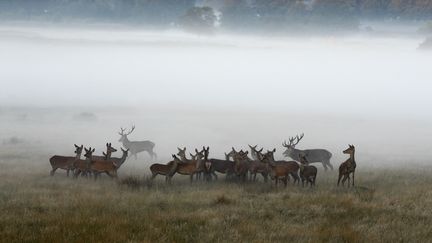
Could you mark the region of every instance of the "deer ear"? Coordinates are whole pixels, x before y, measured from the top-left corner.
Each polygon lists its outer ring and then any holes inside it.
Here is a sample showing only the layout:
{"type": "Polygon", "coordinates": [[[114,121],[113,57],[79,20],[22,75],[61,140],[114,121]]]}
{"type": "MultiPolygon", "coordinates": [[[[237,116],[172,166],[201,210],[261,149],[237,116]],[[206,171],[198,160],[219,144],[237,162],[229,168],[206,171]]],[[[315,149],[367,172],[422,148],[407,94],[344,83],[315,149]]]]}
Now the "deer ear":
{"type": "Polygon", "coordinates": [[[95,149],[93,149],[92,152],[95,152],[95,149]]]}
{"type": "Polygon", "coordinates": [[[105,157],[107,155],[104,151],[103,154],[105,157]]]}
{"type": "Polygon", "coordinates": [[[276,152],[276,148],[274,148],[272,152],[276,152]]]}
{"type": "Polygon", "coordinates": [[[77,149],[79,146],[78,147],[75,143],[74,145],[77,149]]]}

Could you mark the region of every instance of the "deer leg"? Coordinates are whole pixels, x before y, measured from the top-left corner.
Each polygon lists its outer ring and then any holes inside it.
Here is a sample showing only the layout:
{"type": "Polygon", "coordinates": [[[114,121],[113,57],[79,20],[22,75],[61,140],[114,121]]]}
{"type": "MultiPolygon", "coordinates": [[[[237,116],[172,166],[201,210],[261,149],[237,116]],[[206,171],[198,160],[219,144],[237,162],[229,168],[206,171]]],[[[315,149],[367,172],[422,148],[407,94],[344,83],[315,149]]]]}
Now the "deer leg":
{"type": "Polygon", "coordinates": [[[58,168],[54,168],[50,171],[50,175],[53,176],[55,172],[58,168]]]}
{"type": "Polygon", "coordinates": [[[354,188],[354,176],[355,172],[353,170],[352,177],[352,185],[354,188]]]}
{"type": "Polygon", "coordinates": [[[191,174],[190,177],[190,183],[194,182],[193,181],[193,175],[195,174],[191,174]]]}
{"type": "Polygon", "coordinates": [[[157,175],[157,173],[154,173],[152,172],[151,180],[153,180],[157,175]]]}
{"type": "Polygon", "coordinates": [[[322,162],[322,164],[326,172],[328,169],[326,163],[327,162],[322,162]]]}
{"type": "Polygon", "coordinates": [[[342,175],[343,174],[339,173],[337,184],[337,186],[339,186],[342,176],[342,175]]]}
{"type": "Polygon", "coordinates": [[[211,173],[211,175],[216,179],[214,180],[218,180],[218,177],[215,171],[213,170],[211,173]]]}
{"type": "Polygon", "coordinates": [[[283,178],[284,187],[287,187],[287,177],[288,175],[283,178]]]}
{"type": "Polygon", "coordinates": [[[326,166],[327,164],[329,166],[332,171],[334,169],[331,163],[330,164],[330,160],[326,160],[325,164],[326,162],[326,166]]]}
{"type": "Polygon", "coordinates": [[[342,180],[342,185],[343,187],[345,182],[348,178],[349,180],[349,175],[344,175],[343,179],[342,180]]]}

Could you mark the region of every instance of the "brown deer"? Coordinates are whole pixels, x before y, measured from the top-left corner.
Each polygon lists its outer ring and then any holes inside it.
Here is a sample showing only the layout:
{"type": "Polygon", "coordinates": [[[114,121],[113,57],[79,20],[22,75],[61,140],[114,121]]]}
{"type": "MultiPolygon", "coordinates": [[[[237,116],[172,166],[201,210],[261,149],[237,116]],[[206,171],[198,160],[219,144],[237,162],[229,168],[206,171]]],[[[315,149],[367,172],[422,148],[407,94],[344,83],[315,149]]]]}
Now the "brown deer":
{"type": "Polygon", "coordinates": [[[226,179],[227,179],[233,175],[234,171],[234,167],[235,163],[234,162],[229,160],[229,155],[225,153],[225,160],[216,159],[212,158],[213,159],[208,159],[209,151],[207,148],[205,156],[205,161],[211,163],[210,172],[210,173],[217,181],[218,177],[216,173],[216,172],[223,173],[221,174],[226,174],[226,179]]]}
{"type": "Polygon", "coordinates": [[[152,174],[151,180],[153,180],[157,175],[161,175],[165,176],[165,180],[168,184],[172,180],[170,180],[172,176],[170,174],[174,165],[174,161],[171,161],[166,164],[160,164],[156,163],[151,165],[150,168],[150,170],[152,174]]]}
{"type": "Polygon", "coordinates": [[[74,143],[75,149],[75,157],[69,156],[62,156],[56,155],[52,156],[49,160],[52,167],[52,170],[50,171],[50,175],[53,176],[56,170],[60,168],[67,171],[67,176],[69,176],[69,172],[74,169],[74,161],[76,160],[80,160],[81,155],[83,150],[83,145],[79,146],[75,144],[74,143]]]}
{"type": "Polygon", "coordinates": [[[176,173],[183,175],[189,175],[190,177],[190,181],[192,184],[193,180],[193,175],[202,170],[204,166],[203,165],[203,160],[204,155],[203,153],[196,150],[196,151],[199,156],[197,156],[197,160],[187,160],[187,162],[185,162],[180,159],[174,154],[172,156],[174,160],[174,166],[172,166],[171,170],[168,174],[171,178],[176,173]]]}
{"type": "Polygon", "coordinates": [[[248,146],[250,147],[251,151],[251,156],[253,160],[259,160],[259,155],[262,153],[263,149],[262,147],[259,151],[257,148],[258,145],[253,146],[249,145],[248,146]]]}
{"type": "Polygon", "coordinates": [[[348,188],[350,185],[350,175],[352,172],[352,186],[354,186],[354,178],[356,166],[355,157],[355,149],[354,145],[350,145],[347,149],[342,152],[345,154],[349,154],[350,158],[348,159],[340,165],[339,170],[339,175],[337,185],[339,186],[340,181],[342,178],[342,185],[343,187],[345,182],[348,178],[348,188]]]}
{"type": "Polygon", "coordinates": [[[103,152],[103,156],[98,156],[94,155],[93,154],[92,159],[97,160],[109,160],[111,157],[112,153],[117,152],[117,149],[113,148],[111,144],[112,143],[106,143],[106,152],[103,152]]]}
{"type": "Polygon", "coordinates": [[[299,167],[299,166],[296,162],[292,161],[275,161],[274,158],[274,152],[277,150],[275,149],[271,151],[267,151],[267,153],[262,156],[261,160],[262,162],[267,164],[269,172],[271,179],[275,180],[275,186],[279,185],[278,184],[278,180],[282,180],[285,186],[287,186],[287,182],[290,174],[294,179],[294,183],[299,181],[298,173],[299,167]]]}
{"type": "Polygon", "coordinates": [[[249,151],[243,152],[245,151],[241,150],[238,152],[233,148],[232,149],[232,157],[235,163],[234,167],[234,171],[237,176],[244,182],[245,182],[247,178],[247,174],[249,170],[249,164],[250,158],[249,160],[248,155],[249,151]]]}
{"type": "Polygon", "coordinates": [[[89,149],[84,148],[85,152],[84,157],[87,159],[83,160],[79,159],[80,160],[75,160],[73,164],[75,169],[74,174],[74,178],[77,178],[82,172],[84,175],[88,175],[91,172],[90,167],[91,167],[92,153],[96,150],[89,147],[89,149]]]}
{"type": "Polygon", "coordinates": [[[263,157],[262,152],[263,148],[262,147],[260,151],[256,149],[257,145],[253,147],[253,146],[248,145],[251,149],[251,155],[253,159],[249,161],[249,170],[250,180],[252,181],[256,181],[256,177],[257,173],[259,173],[263,176],[264,180],[264,182],[267,182],[268,178],[268,172],[267,165],[259,160],[263,157]]]}
{"type": "Polygon", "coordinates": [[[121,158],[111,158],[108,160],[95,160],[91,158],[90,170],[94,173],[95,177],[95,181],[100,173],[105,173],[112,178],[117,178],[117,171],[120,167],[126,160],[128,155],[128,153],[129,149],[125,150],[122,147],[121,149],[123,153],[121,158]]]}
{"type": "Polygon", "coordinates": [[[302,185],[304,188],[304,183],[306,180],[306,185],[309,183],[311,187],[316,184],[315,183],[317,174],[317,169],[315,166],[309,165],[309,163],[305,155],[303,154],[299,154],[300,168],[300,177],[302,181],[302,185]]]}

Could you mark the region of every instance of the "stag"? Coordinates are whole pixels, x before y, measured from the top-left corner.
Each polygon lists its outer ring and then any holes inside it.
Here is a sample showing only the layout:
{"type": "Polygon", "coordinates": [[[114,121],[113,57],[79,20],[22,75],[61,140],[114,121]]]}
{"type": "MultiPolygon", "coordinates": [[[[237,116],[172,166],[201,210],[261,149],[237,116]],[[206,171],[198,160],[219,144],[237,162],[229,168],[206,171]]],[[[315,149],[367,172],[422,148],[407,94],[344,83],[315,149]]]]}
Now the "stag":
{"type": "Polygon", "coordinates": [[[144,141],[130,141],[127,136],[131,134],[135,129],[135,126],[133,125],[130,131],[126,133],[125,132],[126,129],[121,128],[121,130],[119,133],[120,137],[119,142],[122,142],[123,146],[130,151],[132,157],[132,154],[137,160],[137,154],[144,151],[148,152],[151,157],[152,160],[157,158],[157,154],[153,151],[155,144],[152,142],[148,140],[144,141]]]}
{"type": "Polygon", "coordinates": [[[314,163],[321,162],[324,167],[325,170],[327,170],[327,166],[331,168],[333,171],[333,167],[330,162],[332,155],[330,152],[324,149],[316,149],[300,150],[295,148],[295,147],[300,141],[304,136],[304,134],[301,134],[300,138],[298,135],[295,137],[289,138],[289,144],[286,143],[286,141],[282,144],[286,149],[283,154],[284,156],[289,157],[295,160],[299,159],[299,154],[304,154],[310,163],[314,163]]]}
{"type": "Polygon", "coordinates": [[[60,168],[67,171],[67,176],[69,176],[69,172],[74,169],[74,161],[79,160],[81,156],[83,149],[83,145],[79,146],[75,144],[74,143],[75,149],[75,157],[69,156],[62,156],[56,155],[52,156],[49,160],[52,167],[52,169],[50,173],[51,176],[53,176],[56,170],[60,168]]]}
{"type": "Polygon", "coordinates": [[[354,186],[354,178],[356,166],[355,157],[354,158],[355,153],[355,149],[354,145],[350,145],[347,149],[342,152],[345,154],[349,154],[350,158],[348,159],[340,165],[339,170],[339,174],[338,181],[337,185],[339,186],[340,181],[342,178],[342,185],[343,187],[345,182],[348,178],[348,188],[350,185],[350,175],[352,172],[352,186],[354,186]]]}

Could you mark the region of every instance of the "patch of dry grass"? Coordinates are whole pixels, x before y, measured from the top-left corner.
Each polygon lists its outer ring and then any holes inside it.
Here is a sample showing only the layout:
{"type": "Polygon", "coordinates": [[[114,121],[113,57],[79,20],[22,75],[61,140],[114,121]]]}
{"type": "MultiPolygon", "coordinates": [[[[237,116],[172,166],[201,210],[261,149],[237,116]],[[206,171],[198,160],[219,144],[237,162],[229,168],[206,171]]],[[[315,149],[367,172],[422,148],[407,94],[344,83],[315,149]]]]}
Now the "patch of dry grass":
{"type": "Polygon", "coordinates": [[[64,172],[60,171],[53,177],[49,176],[49,164],[42,159],[45,155],[12,157],[10,152],[0,154],[0,229],[1,241],[8,242],[209,242],[233,241],[250,242],[290,241],[313,242],[424,242],[432,239],[432,212],[430,208],[432,201],[432,176],[430,169],[419,170],[383,169],[358,168],[357,179],[358,187],[350,188],[336,188],[336,172],[325,173],[319,170],[317,186],[313,188],[293,186],[275,188],[262,182],[242,184],[230,183],[221,180],[209,184],[201,182],[190,184],[188,178],[177,175],[173,178],[172,185],[165,185],[163,177],[151,182],[143,175],[139,176],[120,173],[120,179],[116,181],[105,177],[97,181],[80,178],[76,180],[66,177],[64,172]]]}

